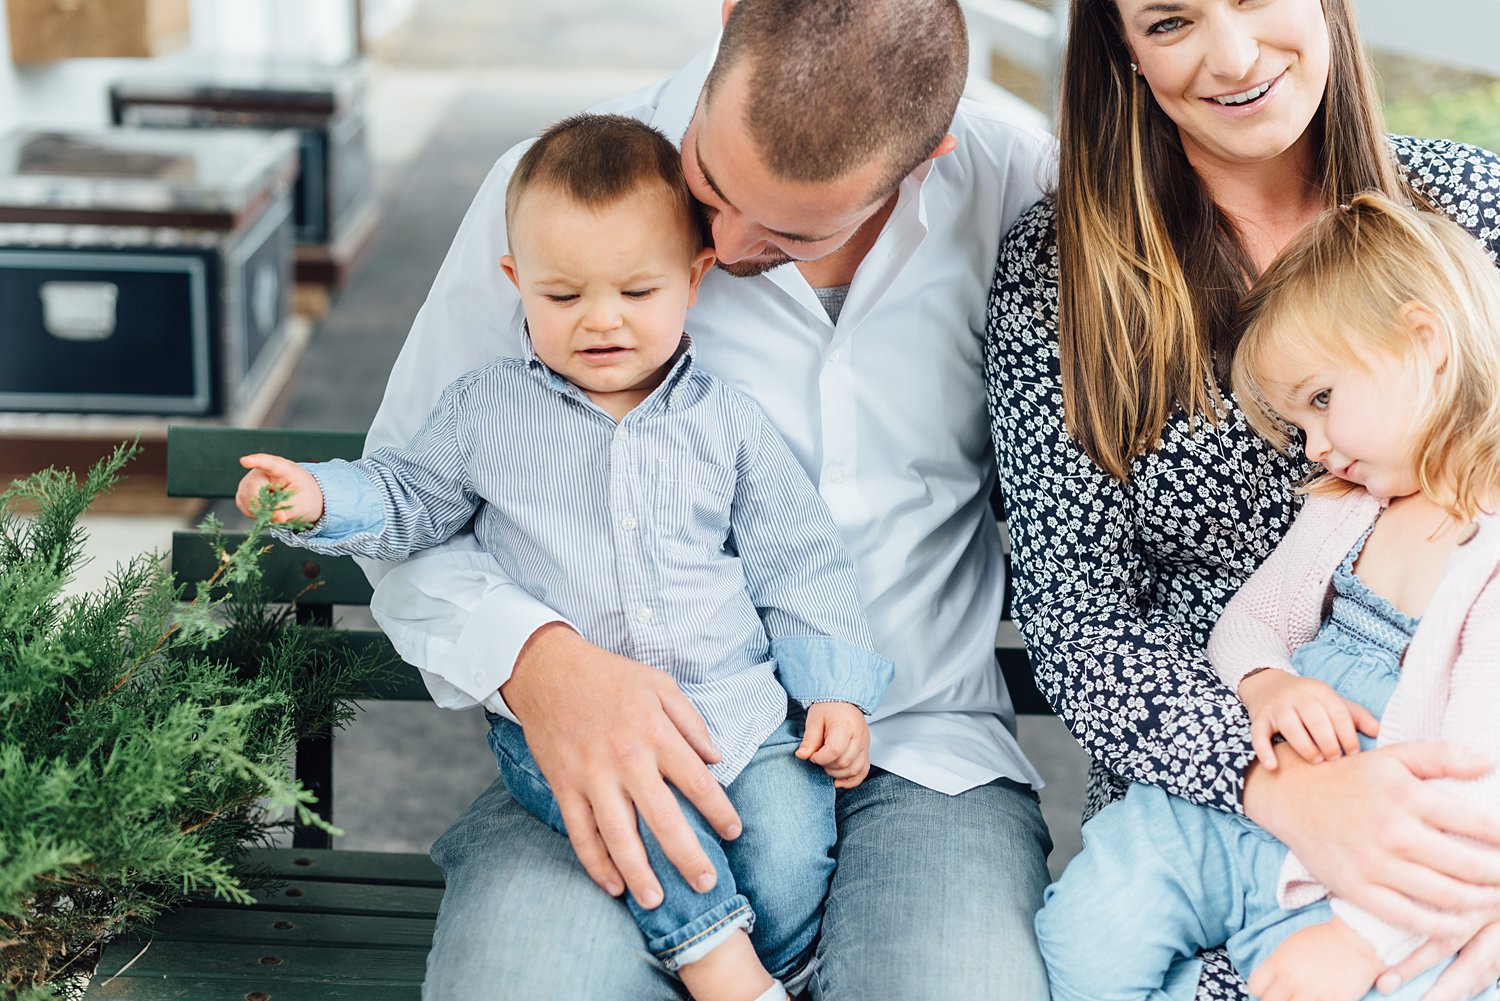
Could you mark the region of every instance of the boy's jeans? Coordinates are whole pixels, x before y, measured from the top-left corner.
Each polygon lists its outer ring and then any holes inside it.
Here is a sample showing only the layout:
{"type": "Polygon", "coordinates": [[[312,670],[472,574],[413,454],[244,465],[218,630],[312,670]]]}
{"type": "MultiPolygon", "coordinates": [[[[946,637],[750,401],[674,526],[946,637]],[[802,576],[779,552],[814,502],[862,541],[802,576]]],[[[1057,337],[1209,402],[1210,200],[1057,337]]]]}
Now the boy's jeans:
{"type": "MultiPolygon", "coordinates": [[[[802,724],[788,719],[766,741],[726,790],[745,827],[739,838],[724,843],[680,793],[677,800],[719,877],[713,889],[699,894],[684,881],[643,822],[639,828],[651,866],[664,890],[664,901],[654,909],[641,908],[627,892],[626,901],[654,956],[670,969],[698,960],[742,927],[748,931],[759,956],[773,975],[783,979],[800,969],[811,956],[834,863],[831,853],[836,838],[833,781],[821,769],[792,755],[802,738],[802,724]]],[[[560,811],[525,742],[522,729],[512,721],[491,714],[489,740],[508,790],[523,807],[559,832],[565,833],[560,811]]]]}

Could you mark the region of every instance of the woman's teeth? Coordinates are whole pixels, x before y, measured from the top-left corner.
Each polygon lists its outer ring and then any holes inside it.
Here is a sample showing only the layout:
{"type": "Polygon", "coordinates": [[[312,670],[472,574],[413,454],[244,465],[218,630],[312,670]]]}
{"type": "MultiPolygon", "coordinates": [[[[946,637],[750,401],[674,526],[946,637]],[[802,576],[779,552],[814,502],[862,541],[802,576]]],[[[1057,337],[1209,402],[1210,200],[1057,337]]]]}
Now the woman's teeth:
{"type": "Polygon", "coordinates": [[[1272,81],[1268,81],[1249,90],[1226,96],[1211,98],[1220,105],[1229,106],[1243,104],[1258,98],[1267,92],[1271,85],[1272,81]]]}

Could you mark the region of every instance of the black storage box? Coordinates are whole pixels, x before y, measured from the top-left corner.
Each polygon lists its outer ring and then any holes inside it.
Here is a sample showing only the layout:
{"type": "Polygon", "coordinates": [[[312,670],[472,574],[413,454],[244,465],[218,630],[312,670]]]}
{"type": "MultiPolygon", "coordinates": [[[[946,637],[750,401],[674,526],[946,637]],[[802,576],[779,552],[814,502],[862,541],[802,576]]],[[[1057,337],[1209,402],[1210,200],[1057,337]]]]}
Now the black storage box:
{"type": "Polygon", "coordinates": [[[333,67],[274,63],[200,65],[174,68],[169,75],[158,74],[115,82],[109,91],[113,122],[127,126],[224,127],[298,130],[301,168],[294,195],[297,243],[326,246],[338,243],[372,205],[371,167],[365,132],[363,67],[359,63],[333,67]]]}
{"type": "Polygon", "coordinates": [[[290,187],[297,168],[294,133],[111,130],[16,131],[0,138],[0,410],[229,416],[255,392],[284,344],[289,311],[292,244],[290,187]]]}

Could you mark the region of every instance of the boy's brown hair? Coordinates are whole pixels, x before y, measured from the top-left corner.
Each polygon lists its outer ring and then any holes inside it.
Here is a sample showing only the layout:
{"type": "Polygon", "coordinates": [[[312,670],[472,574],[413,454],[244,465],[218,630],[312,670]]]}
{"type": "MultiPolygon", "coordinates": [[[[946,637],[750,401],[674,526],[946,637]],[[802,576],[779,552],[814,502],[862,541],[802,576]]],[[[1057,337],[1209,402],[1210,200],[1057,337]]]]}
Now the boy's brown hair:
{"type": "Polygon", "coordinates": [[[679,151],[661,132],[637,119],[619,115],[582,113],[565,118],[545,130],[522,156],[510,180],[506,193],[505,218],[508,230],[521,197],[533,186],[549,186],[584,206],[592,208],[608,206],[646,186],[658,184],[679,216],[693,253],[709,244],[708,232],[701,209],[692,196],[683,176],[679,151]]]}

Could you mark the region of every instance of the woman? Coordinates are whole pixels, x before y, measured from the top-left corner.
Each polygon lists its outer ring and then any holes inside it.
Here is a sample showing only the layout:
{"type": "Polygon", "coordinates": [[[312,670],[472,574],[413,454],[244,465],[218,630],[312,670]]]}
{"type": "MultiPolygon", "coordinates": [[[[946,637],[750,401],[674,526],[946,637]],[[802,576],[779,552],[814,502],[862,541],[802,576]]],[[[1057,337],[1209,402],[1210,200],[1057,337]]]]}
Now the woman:
{"type": "MultiPolygon", "coordinates": [[[[1118,797],[1129,781],[1150,783],[1193,801],[1244,812],[1289,845],[1334,892],[1413,930],[1469,942],[1431,997],[1463,999],[1500,973],[1500,925],[1493,925],[1500,853],[1444,836],[1458,829],[1500,846],[1500,820],[1420,781],[1434,775],[1467,775],[1486,768],[1442,747],[1406,745],[1315,766],[1288,760],[1273,774],[1256,769],[1243,707],[1209,667],[1202,648],[1223,604],[1279,541],[1300,502],[1290,490],[1311,464],[1278,454],[1251,432],[1225,386],[1239,298],[1280,249],[1318,212],[1368,188],[1451,215],[1500,260],[1500,158],[1469,146],[1386,136],[1347,0],[1077,0],[1072,6],[1060,109],[1060,168],[1057,192],[1019,220],[1002,248],[990,309],[987,366],[993,427],[1015,558],[1015,603],[1040,686],[1094,760],[1087,814],[1118,797]],[[1425,822],[1403,822],[1384,806],[1420,800],[1425,822]]],[[[1232,996],[1244,990],[1220,953],[1208,955],[1199,996],[1232,996]]],[[[1381,982],[1388,988],[1437,957],[1414,956],[1381,982]]]]}

